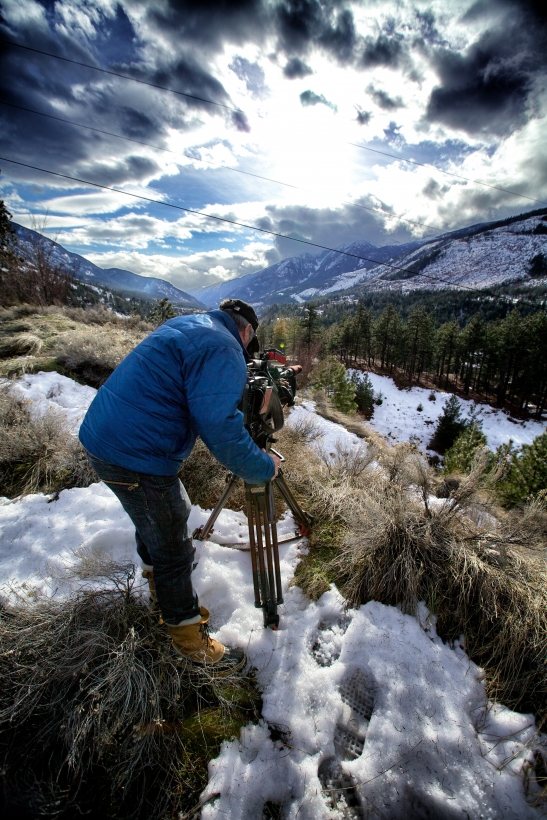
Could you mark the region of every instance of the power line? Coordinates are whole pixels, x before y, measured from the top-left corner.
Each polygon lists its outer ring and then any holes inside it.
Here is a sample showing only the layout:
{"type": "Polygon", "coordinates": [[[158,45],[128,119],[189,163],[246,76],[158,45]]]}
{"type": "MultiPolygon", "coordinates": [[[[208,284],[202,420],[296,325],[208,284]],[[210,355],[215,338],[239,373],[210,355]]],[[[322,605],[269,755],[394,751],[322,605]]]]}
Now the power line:
{"type": "Polygon", "coordinates": [[[430,163],[422,163],[396,155],[351,142],[346,143],[361,149],[384,156],[396,159],[400,161],[426,168],[432,168],[440,173],[475,184],[484,186],[489,188],[495,190],[528,200],[535,203],[547,205],[547,202],[540,200],[496,186],[476,180],[474,180],[458,174],[446,171],[430,163]]]}
{"type": "Polygon", "coordinates": [[[110,75],[128,80],[157,89],[169,92],[184,97],[213,105],[237,113],[244,114],[242,110],[209,99],[186,93],[167,87],[152,83],[119,73],[78,61],[47,52],[11,41],[4,38],[0,38],[0,42],[19,48],[63,61],[110,75]]]}
{"type": "MultiPolygon", "coordinates": [[[[297,238],[227,218],[209,214],[193,209],[136,194],[109,186],[74,177],[8,158],[0,157],[0,161],[2,161],[48,174],[71,181],[124,195],[133,198],[225,223],[251,230],[276,237],[282,238],[335,253],[407,273],[432,281],[439,282],[445,286],[453,284],[441,278],[415,271],[386,262],[381,262],[363,256],[327,246],[307,240],[297,238]]],[[[473,292],[487,293],[486,289],[482,290],[459,284],[456,288],[473,292]]],[[[507,303],[508,299],[493,293],[489,294],[492,298],[507,303]]],[[[521,300],[521,304],[525,304],[538,308],[542,308],[544,304],[538,304],[521,300]]]]}
{"type": "MultiPolygon", "coordinates": [[[[229,166],[208,161],[184,152],[180,153],[172,150],[94,127],[86,125],[64,118],[42,112],[12,103],[0,100],[1,104],[67,124],[134,143],[178,156],[183,156],[190,159],[223,168],[230,171],[246,175],[258,179],[294,189],[310,191],[299,186],[229,166]]],[[[376,208],[342,200],[343,204],[399,220],[412,225],[432,230],[442,231],[442,229],[387,212],[380,208],[376,208]]]]}
{"type": "MultiPolygon", "coordinates": [[[[67,62],[144,85],[217,106],[233,112],[243,114],[242,110],[211,100],[182,92],[163,86],[155,84],[126,75],[114,72],[85,63],[19,44],[1,37],[0,42],[46,56],[67,62]]],[[[421,167],[430,168],[448,176],[459,179],[512,195],[536,203],[546,205],[546,201],[540,200],[480,181],[476,180],[451,172],[446,171],[430,163],[423,163],[359,144],[347,141],[347,144],[367,151],[421,167]]],[[[289,183],[278,183],[287,185],[289,183]]],[[[413,223],[419,225],[422,223],[413,223]]]]}

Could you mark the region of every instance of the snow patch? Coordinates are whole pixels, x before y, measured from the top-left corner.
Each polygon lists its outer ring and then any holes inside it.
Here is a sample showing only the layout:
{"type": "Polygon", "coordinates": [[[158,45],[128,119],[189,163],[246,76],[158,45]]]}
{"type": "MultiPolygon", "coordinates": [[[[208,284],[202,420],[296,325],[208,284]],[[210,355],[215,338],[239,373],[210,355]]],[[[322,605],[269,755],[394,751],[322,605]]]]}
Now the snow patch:
{"type": "MultiPolygon", "coordinates": [[[[417,387],[399,390],[391,377],[368,373],[376,395],[382,393],[382,404],[374,407],[373,417],[365,424],[391,441],[405,441],[416,440],[420,449],[425,450],[432,436],[439,417],[451,394],[440,390],[433,390],[417,387]],[[430,401],[429,396],[432,392],[435,396],[436,401],[430,401]],[[416,410],[421,404],[423,411],[416,410]]],[[[487,438],[488,446],[493,450],[512,439],[519,448],[524,444],[531,444],[534,439],[545,432],[545,424],[532,420],[520,421],[513,419],[504,411],[484,404],[477,404],[473,401],[459,398],[463,411],[463,418],[469,418],[474,407],[481,412],[479,416],[483,423],[483,431],[487,438]]]]}
{"type": "Polygon", "coordinates": [[[72,433],[77,434],[81,423],[89,405],[95,396],[97,392],[94,388],[80,384],[54,371],[23,375],[11,388],[16,397],[27,402],[30,412],[39,417],[43,416],[48,410],[58,414],[72,433]]]}

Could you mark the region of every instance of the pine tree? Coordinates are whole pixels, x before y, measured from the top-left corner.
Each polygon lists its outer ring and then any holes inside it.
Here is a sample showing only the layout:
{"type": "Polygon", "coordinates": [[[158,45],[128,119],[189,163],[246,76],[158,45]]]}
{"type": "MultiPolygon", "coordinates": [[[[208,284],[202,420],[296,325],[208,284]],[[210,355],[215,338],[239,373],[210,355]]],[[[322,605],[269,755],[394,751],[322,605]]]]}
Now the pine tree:
{"type": "Polygon", "coordinates": [[[374,410],[374,389],[368,373],[364,373],[357,371],[352,371],[351,380],[355,386],[355,402],[358,408],[368,420],[372,417],[374,410]]]}
{"type": "Polygon", "coordinates": [[[354,321],[356,342],[356,358],[361,357],[365,359],[370,364],[373,351],[373,320],[372,311],[366,308],[363,302],[360,302],[358,306],[354,321]]]}
{"type": "Polygon", "coordinates": [[[310,375],[310,382],[313,386],[324,390],[326,394],[332,401],[334,406],[339,410],[346,413],[354,413],[356,408],[355,399],[355,384],[347,374],[345,367],[335,357],[330,356],[318,365],[310,375]]]}
{"type": "Polygon", "coordinates": [[[16,235],[10,221],[11,217],[10,213],[6,208],[3,200],[0,201],[0,303],[6,305],[18,301],[17,272],[17,263],[20,261],[15,252],[16,235]]]}
{"type": "Polygon", "coordinates": [[[171,303],[166,296],[160,300],[156,301],[149,314],[148,319],[152,324],[159,326],[169,319],[176,317],[177,315],[171,303]]]}
{"type": "Polygon", "coordinates": [[[530,277],[535,278],[540,278],[547,277],[547,255],[543,253],[537,253],[530,261],[530,267],[528,272],[530,277]]]}
{"type": "Polygon", "coordinates": [[[375,354],[380,357],[381,363],[381,368],[387,365],[392,367],[394,363],[394,354],[396,353],[401,337],[402,326],[400,315],[390,302],[380,316],[374,328],[375,348],[375,354]]]}
{"type": "Polygon", "coordinates": [[[479,314],[475,314],[470,320],[461,335],[460,343],[463,357],[462,368],[462,377],[464,381],[464,393],[469,394],[472,379],[475,375],[475,387],[477,386],[478,376],[478,368],[482,362],[484,354],[485,331],[483,317],[479,314]]]}
{"type": "Polygon", "coordinates": [[[543,433],[534,440],[531,445],[523,445],[521,451],[511,453],[508,469],[505,478],[498,486],[498,493],[503,502],[508,506],[523,503],[530,495],[536,495],[543,490],[547,490],[547,433],[543,433]]]}
{"type": "Polygon", "coordinates": [[[457,321],[453,320],[444,324],[436,331],[434,344],[437,364],[437,377],[440,384],[444,375],[446,375],[445,384],[445,388],[448,388],[450,374],[459,368],[457,367],[458,347],[460,331],[457,321]]]}
{"type": "Polygon", "coordinates": [[[428,446],[442,455],[452,447],[457,438],[468,426],[466,421],[461,418],[462,406],[455,395],[451,395],[449,399],[445,404],[443,411],[439,419],[433,436],[428,446]]]}
{"type": "Polygon", "coordinates": [[[316,308],[312,305],[306,305],[304,318],[301,321],[302,337],[303,342],[308,352],[309,352],[313,342],[318,336],[320,331],[319,318],[316,308]]]}
{"type": "Polygon", "coordinates": [[[411,311],[406,325],[405,332],[407,347],[407,375],[411,380],[416,372],[419,381],[422,372],[429,366],[434,347],[434,325],[432,319],[423,307],[420,306],[411,311]]]}
{"type": "Polygon", "coordinates": [[[473,423],[459,435],[452,446],[446,452],[443,462],[443,468],[445,472],[458,472],[467,473],[471,472],[473,462],[478,451],[487,445],[487,441],[486,437],[482,431],[479,424],[473,423]]]}

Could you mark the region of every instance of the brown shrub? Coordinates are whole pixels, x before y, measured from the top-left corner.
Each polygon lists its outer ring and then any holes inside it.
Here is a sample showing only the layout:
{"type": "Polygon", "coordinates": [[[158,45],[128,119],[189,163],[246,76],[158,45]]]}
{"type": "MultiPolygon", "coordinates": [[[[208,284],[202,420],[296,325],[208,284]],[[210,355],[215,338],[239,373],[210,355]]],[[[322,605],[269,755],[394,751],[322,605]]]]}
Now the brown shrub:
{"type": "Polygon", "coordinates": [[[23,494],[38,492],[53,492],[72,487],[85,487],[98,480],[86,459],[84,451],[77,438],[67,431],[61,418],[51,411],[40,418],[31,417],[26,403],[15,398],[5,386],[0,389],[0,494],[11,498],[23,494]]]}
{"type": "Polygon", "coordinates": [[[256,717],[258,697],[250,679],[231,677],[217,681],[205,671],[192,671],[184,660],[175,654],[166,633],[135,591],[135,567],[93,565],[84,557],[83,566],[75,569],[88,584],[64,601],[50,599],[32,604],[22,603],[9,612],[0,611],[0,675],[0,762],[5,801],[31,817],[109,817],[155,819],[180,816],[189,809],[192,818],[207,780],[207,762],[218,755],[222,741],[239,735],[240,727],[256,717]]]}
{"type": "Polygon", "coordinates": [[[130,333],[122,331],[113,332],[103,327],[97,327],[65,333],[57,337],[53,342],[52,351],[63,371],[76,379],[96,388],[102,385],[121,361],[136,345],[143,337],[142,332],[136,331],[130,333]]]}

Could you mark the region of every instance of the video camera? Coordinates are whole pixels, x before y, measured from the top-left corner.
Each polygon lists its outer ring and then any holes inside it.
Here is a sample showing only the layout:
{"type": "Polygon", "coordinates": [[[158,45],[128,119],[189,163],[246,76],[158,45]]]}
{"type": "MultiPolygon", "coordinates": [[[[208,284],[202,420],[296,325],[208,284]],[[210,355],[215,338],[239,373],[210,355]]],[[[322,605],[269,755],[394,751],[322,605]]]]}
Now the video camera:
{"type": "Polygon", "coordinates": [[[272,348],[264,351],[261,357],[255,358],[247,365],[248,375],[240,407],[244,415],[244,423],[254,441],[263,449],[275,433],[282,429],[284,423],[283,406],[293,406],[296,392],[296,377],[293,369],[286,367],[286,358],[281,351],[272,348]]]}

